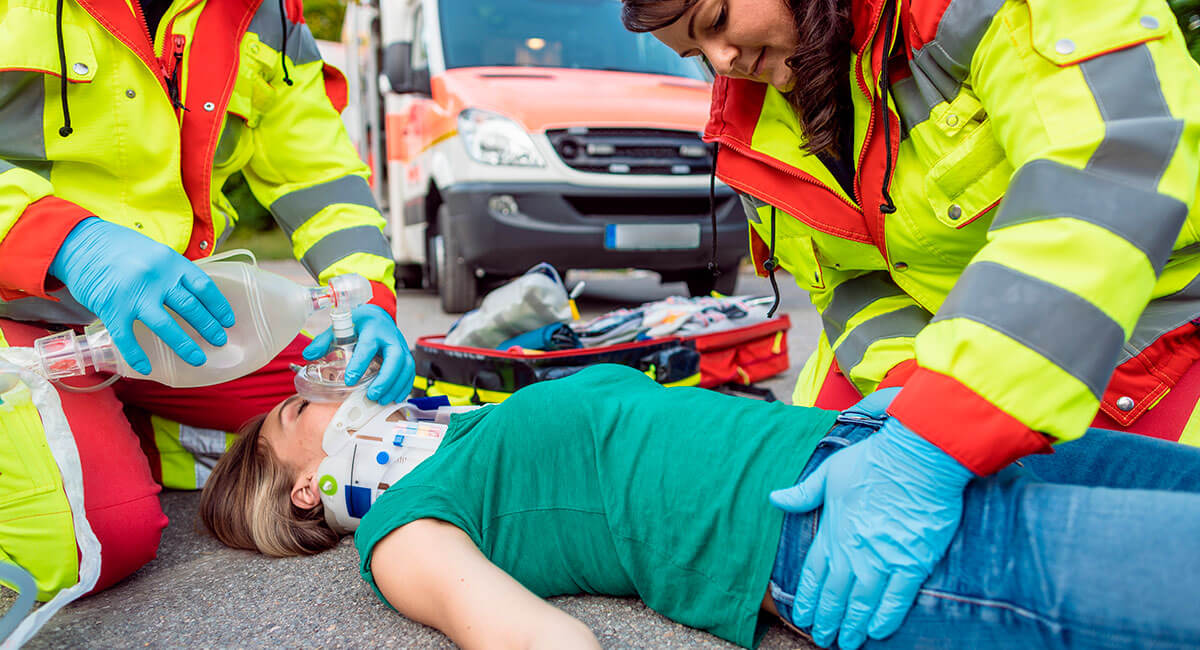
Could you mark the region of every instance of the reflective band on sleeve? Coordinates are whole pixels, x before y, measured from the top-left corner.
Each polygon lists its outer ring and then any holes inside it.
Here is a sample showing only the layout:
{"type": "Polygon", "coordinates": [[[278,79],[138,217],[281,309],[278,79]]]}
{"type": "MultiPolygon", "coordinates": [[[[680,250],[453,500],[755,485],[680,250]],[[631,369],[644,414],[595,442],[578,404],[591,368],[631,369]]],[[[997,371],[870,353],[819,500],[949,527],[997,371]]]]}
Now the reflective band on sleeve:
{"type": "Polygon", "coordinates": [[[1120,325],[1085,299],[1065,289],[997,263],[981,261],[967,267],[932,322],[961,318],[979,322],[1006,335],[1036,352],[1088,386],[1097,399],[1103,394],[1125,337],[1120,325]]]}
{"type": "Polygon", "coordinates": [[[869,347],[878,341],[893,338],[915,337],[930,321],[930,313],[920,307],[914,305],[880,315],[861,323],[852,330],[846,339],[835,348],[834,352],[840,366],[848,374],[863,360],[869,347]]]}
{"type": "Polygon", "coordinates": [[[1187,215],[1187,206],[1177,199],[1158,193],[1114,183],[1091,170],[1081,170],[1049,160],[1035,160],[1023,166],[1015,175],[999,212],[991,227],[992,231],[1028,222],[1065,217],[1077,219],[1106,229],[1126,240],[1145,254],[1158,275],[1170,256],[1179,231],[1187,215]]]}
{"type": "Polygon", "coordinates": [[[355,253],[365,253],[390,259],[390,252],[386,241],[380,229],[374,226],[360,226],[334,232],[322,238],[305,253],[301,262],[314,277],[318,277],[324,269],[341,259],[355,253]]]}
{"type": "MultiPolygon", "coordinates": [[[[257,35],[261,42],[277,51],[281,49],[283,42],[279,3],[272,0],[263,1],[251,22],[248,31],[257,35]]],[[[297,24],[288,20],[288,58],[296,65],[301,65],[322,59],[314,37],[307,24],[297,24]]]]}
{"type": "Polygon", "coordinates": [[[289,238],[306,222],[325,208],[337,204],[347,204],[364,206],[373,209],[377,209],[371,190],[366,180],[357,175],[348,175],[337,179],[306,188],[289,192],[272,203],[269,209],[289,238]]]}
{"type": "Polygon", "coordinates": [[[951,0],[939,22],[935,37],[914,53],[909,65],[913,77],[893,84],[894,96],[905,133],[928,119],[933,107],[943,102],[952,101],[959,93],[963,83],[969,76],[971,60],[979,44],[1005,0],[951,0]]]}
{"type": "Polygon", "coordinates": [[[853,316],[877,300],[888,297],[904,295],[903,291],[892,281],[888,273],[884,271],[877,271],[840,283],[833,291],[833,298],[830,304],[822,313],[823,326],[829,341],[836,342],[844,333],[846,325],[853,316]]]}
{"type": "Polygon", "coordinates": [[[1197,276],[1183,289],[1175,293],[1150,301],[1137,323],[1128,343],[1123,348],[1117,365],[1121,365],[1143,351],[1163,335],[1200,316],[1200,276],[1197,276]]]}
{"type": "Polygon", "coordinates": [[[1154,61],[1145,44],[1110,53],[1083,63],[1079,66],[1094,96],[1105,125],[1105,136],[1088,163],[1088,168],[1141,188],[1155,190],[1172,157],[1183,131],[1183,121],[1172,118],[1161,87],[1154,61]]]}

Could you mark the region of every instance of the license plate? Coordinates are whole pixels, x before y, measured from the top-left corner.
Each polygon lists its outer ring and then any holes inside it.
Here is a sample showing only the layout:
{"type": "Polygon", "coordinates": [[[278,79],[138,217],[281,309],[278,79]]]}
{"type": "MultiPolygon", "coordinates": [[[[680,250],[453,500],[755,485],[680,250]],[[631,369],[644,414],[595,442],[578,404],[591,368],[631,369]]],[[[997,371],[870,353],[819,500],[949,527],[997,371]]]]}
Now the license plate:
{"type": "Polygon", "coordinates": [[[700,247],[701,231],[700,224],[610,224],[606,226],[605,248],[609,250],[665,250],[694,249],[700,247]]]}

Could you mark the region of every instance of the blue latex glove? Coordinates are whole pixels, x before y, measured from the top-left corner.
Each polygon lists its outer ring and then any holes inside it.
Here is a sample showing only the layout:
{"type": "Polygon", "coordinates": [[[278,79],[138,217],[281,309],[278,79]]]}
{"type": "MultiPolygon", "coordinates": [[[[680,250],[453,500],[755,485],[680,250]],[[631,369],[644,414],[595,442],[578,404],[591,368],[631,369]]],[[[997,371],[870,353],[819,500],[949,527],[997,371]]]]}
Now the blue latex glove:
{"type": "Polygon", "coordinates": [[[168,313],[167,306],[181,317],[213,346],[221,346],[228,340],[223,327],[230,327],[236,322],[233,310],[210,277],[190,261],[170,248],[131,229],[93,217],[78,223],[63,242],[49,268],[49,273],[63,282],[76,300],[101,319],[125,361],[137,372],[149,375],[151,364],[134,337],[133,322],[139,320],[189,364],[199,367],[207,360],[199,346],[168,313]]]}
{"type": "Polygon", "coordinates": [[[799,485],[771,493],[770,501],[787,512],[808,512],[825,504],[816,537],[805,559],[792,612],[793,623],[801,628],[811,626],[816,644],[828,648],[837,636],[841,649],[857,649],[868,637],[881,640],[899,629],[922,584],[947,549],[961,521],[964,488],[974,475],[964,466],[894,418],[888,418],[877,433],[832,455],[799,485]]]}
{"type": "Polygon", "coordinates": [[[880,420],[886,416],[886,410],[900,391],[901,387],[892,387],[879,390],[868,395],[863,398],[853,406],[842,412],[846,414],[857,414],[880,420]]]}
{"type": "MultiPolygon", "coordinates": [[[[391,315],[379,306],[367,304],[357,307],[352,313],[357,339],[352,356],[347,364],[345,373],[346,385],[354,385],[363,374],[377,354],[382,356],[382,363],[378,374],[371,384],[367,397],[381,404],[387,404],[403,400],[411,391],[415,374],[415,364],[405,340],[391,315]]],[[[333,342],[333,332],[331,327],[315,338],[303,351],[301,356],[310,361],[317,360],[327,354],[333,342]]]]}

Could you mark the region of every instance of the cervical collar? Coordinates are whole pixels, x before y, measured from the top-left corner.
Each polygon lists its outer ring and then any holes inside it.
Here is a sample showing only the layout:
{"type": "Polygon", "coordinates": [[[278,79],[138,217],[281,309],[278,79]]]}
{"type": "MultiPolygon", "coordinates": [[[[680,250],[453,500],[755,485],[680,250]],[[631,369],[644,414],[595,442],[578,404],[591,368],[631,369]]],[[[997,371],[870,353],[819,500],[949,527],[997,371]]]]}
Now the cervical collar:
{"type": "Polygon", "coordinates": [[[362,517],[380,494],[435,452],[441,442],[452,414],[471,410],[477,407],[451,407],[446,397],[418,398],[403,403],[384,406],[366,398],[366,386],[351,393],[339,408],[325,431],[322,446],[327,455],[318,468],[318,487],[327,523],[337,532],[347,534],[356,529],[362,517]]]}

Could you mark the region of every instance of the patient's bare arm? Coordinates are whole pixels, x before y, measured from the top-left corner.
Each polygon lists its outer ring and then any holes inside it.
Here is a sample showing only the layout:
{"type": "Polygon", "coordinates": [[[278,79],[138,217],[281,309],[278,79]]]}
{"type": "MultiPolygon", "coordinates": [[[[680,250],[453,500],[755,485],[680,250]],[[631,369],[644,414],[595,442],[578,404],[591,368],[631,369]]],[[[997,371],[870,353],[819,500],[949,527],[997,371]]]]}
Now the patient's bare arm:
{"type": "Polygon", "coordinates": [[[372,558],[372,572],[376,583],[388,602],[405,616],[438,629],[463,648],[592,648],[600,647],[591,631],[582,623],[541,599],[487,559],[462,530],[448,523],[432,519],[420,519],[394,530],[376,546],[372,558]]]}

